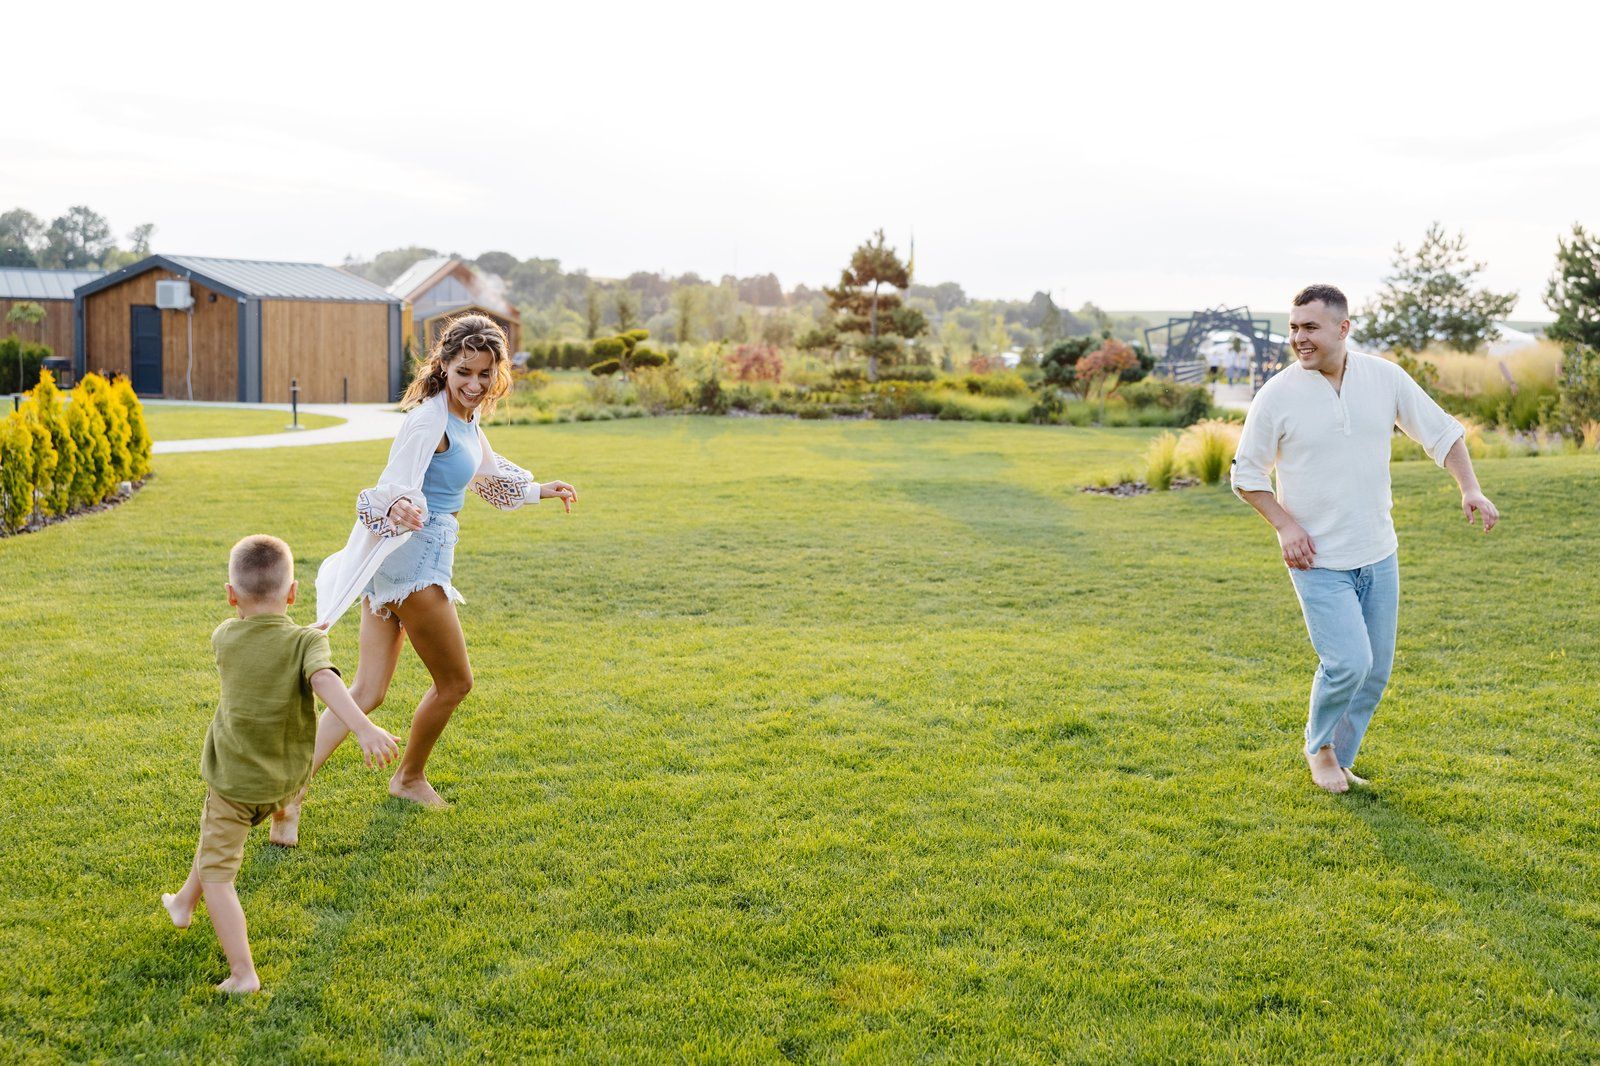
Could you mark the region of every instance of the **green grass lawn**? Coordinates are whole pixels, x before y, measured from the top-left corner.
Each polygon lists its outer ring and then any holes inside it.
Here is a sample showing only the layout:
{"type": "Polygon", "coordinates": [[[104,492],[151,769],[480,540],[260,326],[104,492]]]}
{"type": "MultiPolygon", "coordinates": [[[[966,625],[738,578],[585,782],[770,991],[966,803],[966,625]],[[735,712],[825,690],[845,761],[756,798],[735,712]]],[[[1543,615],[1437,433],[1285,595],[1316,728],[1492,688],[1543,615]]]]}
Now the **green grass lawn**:
{"type": "MultiPolygon", "coordinates": [[[[230,408],[162,404],[145,406],[144,411],[153,439],[157,441],[254,435],[280,432],[291,424],[290,412],[274,410],[245,410],[230,408]]],[[[306,429],[322,428],[340,424],[345,420],[333,416],[299,412],[299,424],[306,429]]]]}
{"type": "MultiPolygon", "coordinates": [[[[221,617],[226,550],[250,531],[282,534],[298,551],[306,621],[316,563],[345,540],[356,491],[376,477],[387,446],[172,456],[130,504],[0,544],[9,705],[0,719],[1,805],[0,1059],[427,1062],[514,1057],[623,1061],[1593,1060],[1600,1056],[1600,753],[1593,728],[1600,641],[1597,456],[1487,461],[1479,471],[1506,519],[1490,538],[1465,529],[1448,476],[1428,463],[1394,467],[1404,592],[1396,673],[1359,764],[1377,791],[1332,798],[1311,786],[1298,748],[1313,657],[1269,529],[1222,488],[1118,500],[1078,494],[1078,484],[1128,465],[1149,433],[941,423],[844,423],[678,418],[498,430],[498,451],[581,489],[581,508],[502,514],[469,500],[455,574],[478,684],[437,749],[429,773],[455,807],[436,814],[393,802],[349,746],[318,779],[297,852],[270,849],[257,829],[239,882],[266,995],[230,1002],[211,989],[227,972],[208,921],[174,932],[156,898],[179,885],[192,855],[202,794],[197,758],[217,690],[207,637],[221,617]]],[[[401,734],[427,677],[408,651],[379,720],[401,734]]],[[[354,669],[354,618],[334,630],[335,658],[354,669]]]]}

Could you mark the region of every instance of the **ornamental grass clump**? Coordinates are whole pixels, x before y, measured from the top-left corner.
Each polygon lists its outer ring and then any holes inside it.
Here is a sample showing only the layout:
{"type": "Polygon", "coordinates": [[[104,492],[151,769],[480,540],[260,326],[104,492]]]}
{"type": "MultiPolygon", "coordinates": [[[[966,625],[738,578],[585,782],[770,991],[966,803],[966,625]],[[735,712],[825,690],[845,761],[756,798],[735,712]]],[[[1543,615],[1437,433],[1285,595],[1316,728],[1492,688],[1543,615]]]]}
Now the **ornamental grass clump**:
{"type": "Polygon", "coordinates": [[[1170,489],[1178,468],[1178,437],[1170,432],[1163,432],[1152,440],[1145,454],[1145,480],[1151,489],[1159,491],[1166,491],[1170,489]]]}
{"type": "Polygon", "coordinates": [[[1178,448],[1180,465],[1206,485],[1216,485],[1221,481],[1237,449],[1241,427],[1234,423],[1218,420],[1204,420],[1194,424],[1184,431],[1178,448]]]}

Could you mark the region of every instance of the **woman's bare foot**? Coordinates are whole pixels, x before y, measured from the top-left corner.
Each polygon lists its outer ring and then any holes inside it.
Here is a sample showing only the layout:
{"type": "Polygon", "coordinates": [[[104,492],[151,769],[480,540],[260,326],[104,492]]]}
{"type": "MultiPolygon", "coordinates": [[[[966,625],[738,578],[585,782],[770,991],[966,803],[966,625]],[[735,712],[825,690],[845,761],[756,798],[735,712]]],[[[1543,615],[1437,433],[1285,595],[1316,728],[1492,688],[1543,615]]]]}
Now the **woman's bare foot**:
{"type": "Polygon", "coordinates": [[[1306,758],[1315,784],[1328,792],[1338,794],[1347,792],[1350,786],[1331,746],[1324,746],[1314,755],[1307,754],[1306,758]]]}
{"type": "Polygon", "coordinates": [[[194,908],[193,904],[185,905],[179,898],[179,894],[173,893],[163,893],[161,897],[162,904],[168,913],[175,927],[179,929],[186,929],[191,925],[194,908]]]}
{"type": "Polygon", "coordinates": [[[1347,781],[1351,786],[1364,787],[1370,785],[1370,781],[1355,774],[1352,768],[1343,767],[1343,773],[1347,781]]]}
{"type": "Polygon", "coordinates": [[[412,781],[405,781],[397,773],[389,782],[389,792],[391,796],[417,803],[424,806],[436,808],[448,807],[448,803],[433,788],[424,778],[418,778],[412,781]]]}
{"type": "Polygon", "coordinates": [[[290,802],[273,814],[269,834],[269,843],[285,847],[298,847],[298,828],[302,806],[308,790],[303,787],[290,802]]]}
{"type": "Polygon", "coordinates": [[[232,974],[216,986],[219,991],[231,994],[247,994],[259,991],[261,986],[258,975],[252,970],[244,974],[232,974]]]}

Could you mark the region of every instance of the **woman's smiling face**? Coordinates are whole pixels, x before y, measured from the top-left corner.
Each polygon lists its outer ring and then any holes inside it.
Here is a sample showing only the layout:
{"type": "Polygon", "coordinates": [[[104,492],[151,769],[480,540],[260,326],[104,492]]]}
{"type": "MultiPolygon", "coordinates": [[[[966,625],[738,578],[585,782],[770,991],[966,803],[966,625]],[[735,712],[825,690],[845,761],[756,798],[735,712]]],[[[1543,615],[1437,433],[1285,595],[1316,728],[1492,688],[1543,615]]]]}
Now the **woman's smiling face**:
{"type": "Polygon", "coordinates": [[[470,414],[489,393],[494,379],[495,361],[494,353],[488,349],[463,349],[460,356],[450,364],[446,376],[447,386],[453,406],[470,414]]]}

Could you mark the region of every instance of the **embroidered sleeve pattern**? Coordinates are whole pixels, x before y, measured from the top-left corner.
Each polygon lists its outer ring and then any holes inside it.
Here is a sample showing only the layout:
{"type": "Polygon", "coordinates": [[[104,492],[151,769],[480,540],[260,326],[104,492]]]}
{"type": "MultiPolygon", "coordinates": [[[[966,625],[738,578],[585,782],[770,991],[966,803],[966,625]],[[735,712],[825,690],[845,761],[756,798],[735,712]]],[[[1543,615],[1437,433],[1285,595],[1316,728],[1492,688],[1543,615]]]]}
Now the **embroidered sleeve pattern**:
{"type": "Polygon", "coordinates": [[[515,510],[538,498],[539,486],[530,473],[518,467],[501,457],[495,456],[496,473],[477,476],[471,483],[470,488],[486,502],[501,510],[515,510]]]}
{"type": "MultiPolygon", "coordinates": [[[[383,538],[390,538],[401,535],[405,531],[393,523],[387,513],[388,507],[382,506],[384,495],[372,489],[359,492],[357,510],[359,522],[371,532],[383,538]]],[[[395,500],[391,499],[388,506],[392,506],[395,500]]]]}

